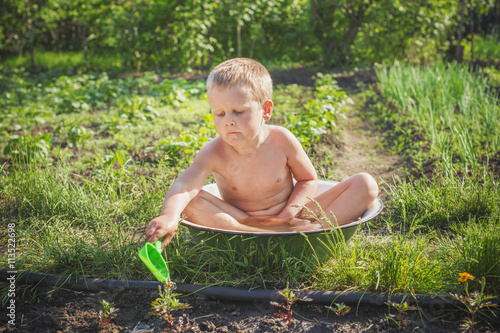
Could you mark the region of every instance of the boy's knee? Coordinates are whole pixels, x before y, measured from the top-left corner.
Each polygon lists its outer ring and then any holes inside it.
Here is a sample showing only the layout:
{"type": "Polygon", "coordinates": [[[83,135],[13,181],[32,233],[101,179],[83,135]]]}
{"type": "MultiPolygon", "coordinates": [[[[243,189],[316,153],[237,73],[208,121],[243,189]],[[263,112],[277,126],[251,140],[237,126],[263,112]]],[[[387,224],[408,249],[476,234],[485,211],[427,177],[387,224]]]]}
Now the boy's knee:
{"type": "Polygon", "coordinates": [[[372,201],[375,200],[379,193],[379,189],[378,185],[376,181],[370,174],[366,173],[359,173],[354,176],[354,180],[356,184],[362,192],[366,194],[368,198],[368,200],[372,201]]]}

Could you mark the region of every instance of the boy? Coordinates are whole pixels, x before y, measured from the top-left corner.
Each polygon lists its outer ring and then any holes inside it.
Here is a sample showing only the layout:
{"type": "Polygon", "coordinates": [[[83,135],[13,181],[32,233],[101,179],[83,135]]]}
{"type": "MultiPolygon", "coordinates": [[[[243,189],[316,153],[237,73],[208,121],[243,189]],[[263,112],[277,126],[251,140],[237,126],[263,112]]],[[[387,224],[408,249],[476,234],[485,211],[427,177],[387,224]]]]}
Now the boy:
{"type": "Polygon", "coordinates": [[[146,229],[147,241],[152,243],[163,236],[162,247],[166,246],[173,237],[177,229],[180,216],[184,215],[191,222],[216,228],[245,231],[274,231],[309,230],[321,227],[317,222],[311,222],[305,218],[309,213],[300,208],[305,206],[318,213],[317,206],[306,197],[314,198],[328,215],[332,212],[340,225],[357,220],[371,205],[378,194],[378,185],[370,175],[363,173],[353,176],[326,190],[317,188],[317,175],[311,162],[298,141],[293,134],[284,128],[265,124],[273,113],[272,90],[272,80],[266,68],[256,61],[244,58],[226,60],[214,68],[207,80],[207,94],[216,129],[219,135],[200,150],[191,166],[182,173],[167,192],[160,216],[153,219],[146,229]],[[201,189],[205,181],[213,173],[221,195],[222,200],[201,189]]]}

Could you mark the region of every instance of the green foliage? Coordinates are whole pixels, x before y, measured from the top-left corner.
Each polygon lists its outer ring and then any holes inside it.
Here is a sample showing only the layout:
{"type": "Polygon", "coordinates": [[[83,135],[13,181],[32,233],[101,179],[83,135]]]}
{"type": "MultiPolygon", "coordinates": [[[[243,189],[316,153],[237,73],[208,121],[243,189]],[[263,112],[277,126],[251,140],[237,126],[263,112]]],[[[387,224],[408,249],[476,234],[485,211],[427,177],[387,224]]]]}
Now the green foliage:
{"type": "MultiPolygon", "coordinates": [[[[488,63],[494,63],[499,61],[500,57],[500,35],[494,33],[486,36],[478,35],[474,35],[474,48],[473,53],[474,57],[474,61],[480,61],[488,63]]],[[[472,45],[470,40],[463,42],[464,50],[464,59],[468,60],[472,60],[472,45]]]]}
{"type": "Polygon", "coordinates": [[[174,318],[172,314],[172,311],[180,310],[189,308],[190,306],[182,303],[177,300],[176,297],[182,295],[177,293],[172,293],[175,289],[175,283],[170,281],[166,281],[164,285],[163,292],[161,286],[159,286],[159,296],[156,300],[151,303],[152,310],[152,314],[157,315],[165,319],[172,328],[174,318]]]}
{"type": "Polygon", "coordinates": [[[444,286],[442,281],[443,277],[438,264],[434,258],[434,251],[431,241],[431,237],[421,234],[414,236],[410,233],[403,235],[397,232],[390,232],[387,236],[375,236],[368,234],[357,235],[351,245],[340,241],[331,248],[332,254],[332,259],[319,269],[316,275],[315,287],[328,290],[342,290],[350,288],[354,290],[367,290],[387,292],[407,292],[412,293],[431,292],[441,290],[444,286]]]}
{"type": "MultiPolygon", "coordinates": [[[[441,251],[441,256],[448,261],[447,272],[454,272],[458,271],[467,272],[475,276],[479,276],[484,277],[487,287],[486,291],[497,294],[500,293],[500,263],[498,260],[500,253],[500,218],[496,217],[490,223],[478,222],[474,219],[470,219],[466,224],[458,224],[453,227],[455,233],[453,237],[449,239],[443,239],[439,244],[441,251]]],[[[454,280],[455,275],[449,277],[450,282],[454,280]]],[[[482,286],[483,291],[486,286],[482,286]]]]}
{"type": "Polygon", "coordinates": [[[403,219],[407,218],[418,221],[427,227],[433,227],[448,228],[455,223],[466,223],[472,218],[482,221],[487,221],[500,216],[500,210],[497,203],[500,199],[500,185],[490,176],[485,179],[468,178],[461,180],[457,178],[439,177],[431,180],[427,179],[421,179],[410,181],[397,180],[391,185],[387,185],[387,189],[392,199],[388,205],[391,213],[403,219]]]}
{"type": "MultiPolygon", "coordinates": [[[[170,80],[150,71],[138,76],[115,77],[105,74],[68,75],[58,70],[31,76],[22,71],[2,69],[0,83],[5,88],[0,95],[3,157],[7,161],[0,166],[0,208],[3,213],[0,223],[15,221],[20,252],[19,267],[50,273],[129,279],[145,279],[150,278],[136,254],[144,241],[143,231],[145,223],[158,213],[165,193],[176,176],[189,165],[199,149],[216,135],[204,94],[204,81],[170,80]],[[11,164],[8,159],[25,161],[11,164]]],[[[348,245],[334,232],[329,243],[332,259],[317,269],[314,257],[291,257],[282,242],[259,245],[253,243],[243,252],[231,247],[216,247],[193,243],[185,227],[180,227],[177,235],[166,250],[173,275],[192,283],[216,283],[233,286],[278,283],[285,277],[293,286],[305,282],[321,289],[417,292],[443,292],[454,287],[449,278],[450,273],[460,267],[485,277],[495,291],[499,289],[494,277],[499,275],[494,259],[498,257],[498,212],[499,191],[496,179],[479,176],[475,178],[396,181],[388,190],[385,215],[379,219],[385,226],[372,233],[365,229],[348,245]],[[430,232],[427,226],[448,228],[450,235],[430,232]],[[468,225],[461,230],[458,225],[468,225]]],[[[311,147],[315,148],[318,130],[330,133],[350,100],[337,86],[332,75],[319,75],[315,90],[299,86],[278,87],[275,94],[276,110],[273,120],[276,124],[291,127],[311,147]],[[304,123],[298,127],[297,119],[304,123]]],[[[400,122],[397,134],[401,137],[401,149],[409,148],[414,156],[420,153],[410,136],[413,129],[424,131],[415,121],[412,128],[400,122]]],[[[472,144],[479,135],[457,132],[456,143],[469,150],[463,158],[482,151],[472,144]]],[[[400,114],[380,103],[377,107],[384,121],[399,121],[400,114]]],[[[421,136],[422,145],[428,146],[426,137],[421,136]]],[[[495,117],[492,112],[483,117],[495,117]]]]}
{"type": "Polygon", "coordinates": [[[150,84],[151,93],[153,96],[157,96],[161,104],[166,105],[170,105],[175,107],[179,107],[190,98],[205,95],[206,85],[204,80],[190,81],[181,78],[177,78],[172,80],[164,80],[157,84],[150,84]]]}
{"type": "Polygon", "coordinates": [[[334,2],[322,0],[313,0],[311,4],[311,21],[317,39],[322,47],[323,60],[326,64],[349,63],[357,63],[365,61],[379,61],[406,58],[415,61],[422,59],[433,59],[439,53],[447,48],[447,37],[453,24],[457,4],[453,1],[427,1],[397,2],[389,0],[381,1],[367,1],[363,0],[334,2]]]}
{"type": "Polygon", "coordinates": [[[386,303],[390,308],[394,308],[397,312],[397,314],[392,314],[386,315],[386,318],[390,319],[396,323],[401,330],[406,331],[411,322],[407,316],[407,312],[420,310],[418,307],[409,305],[406,301],[401,301],[400,303],[390,302],[386,303]]]}
{"type": "Polygon", "coordinates": [[[281,311],[281,309],[279,313],[275,313],[275,315],[284,319],[287,324],[289,330],[291,327],[292,318],[293,314],[292,307],[297,301],[311,301],[312,299],[305,297],[301,298],[297,296],[290,288],[288,281],[285,289],[281,291],[278,291],[278,294],[283,297],[284,297],[285,301],[283,303],[279,303],[274,301],[269,302],[274,306],[279,307],[285,310],[285,312],[281,311]]]}
{"type": "Polygon", "coordinates": [[[344,117],[347,110],[347,104],[353,104],[353,101],[337,85],[332,75],[325,75],[318,73],[316,82],[314,98],[303,105],[305,112],[300,111],[296,113],[292,112],[287,116],[286,123],[286,127],[296,136],[303,146],[307,147],[316,142],[329,130],[335,129],[338,116],[344,117]]]}
{"type": "Polygon", "coordinates": [[[120,310],[116,308],[115,309],[115,305],[112,301],[111,303],[106,301],[107,300],[103,300],[99,301],[103,309],[99,311],[99,315],[102,324],[106,324],[110,322],[114,316],[116,311],[120,310]]]}
{"type": "MultiPolygon", "coordinates": [[[[166,70],[189,72],[197,69],[205,70],[227,58],[244,56],[258,59],[267,64],[315,63],[329,66],[398,59],[414,62],[434,60],[447,50],[459,27],[460,2],[448,0],[391,1],[343,0],[334,2],[325,0],[256,0],[207,2],[198,0],[188,2],[147,0],[139,2],[128,0],[110,3],[103,0],[79,1],[31,1],[11,0],[0,7],[0,48],[12,66],[74,68],[84,72],[88,70],[106,71],[113,70],[125,71],[166,70]]],[[[471,2],[473,8],[466,10],[466,16],[483,15],[496,10],[495,5],[486,0],[471,2]]]]}
{"type": "Polygon", "coordinates": [[[73,146],[76,147],[78,143],[84,142],[90,140],[93,134],[88,129],[83,126],[72,126],[69,130],[68,132],[68,136],[73,146]]]}
{"type": "Polygon", "coordinates": [[[139,119],[144,121],[149,120],[149,121],[159,116],[159,114],[153,106],[154,98],[148,97],[135,96],[130,99],[126,98],[124,102],[118,102],[117,106],[119,109],[119,117],[126,119],[128,121],[132,121],[136,119],[139,119]]]}
{"type": "Polygon", "coordinates": [[[336,320],[336,324],[338,324],[338,318],[343,316],[350,312],[351,307],[346,305],[343,303],[334,303],[335,307],[329,306],[325,306],[327,309],[335,313],[337,317],[336,320]]]}
{"type": "Polygon", "coordinates": [[[400,110],[405,117],[407,122],[415,122],[417,127],[421,129],[430,145],[430,156],[439,156],[448,175],[452,175],[454,170],[452,163],[453,155],[458,154],[463,162],[463,169],[467,174],[469,166],[474,174],[478,175],[480,163],[477,161],[483,156],[488,157],[493,156],[500,151],[500,108],[493,94],[484,77],[470,71],[467,66],[453,63],[438,62],[425,67],[405,66],[396,63],[389,68],[380,68],[376,71],[383,95],[400,110]]]}
{"type": "Polygon", "coordinates": [[[38,134],[33,137],[29,134],[15,135],[11,135],[9,140],[3,151],[4,155],[9,155],[14,161],[18,161],[24,163],[29,163],[34,160],[47,158],[51,147],[51,133],[47,133],[45,134],[38,134]]]}
{"type": "Polygon", "coordinates": [[[370,254],[370,258],[373,262],[370,273],[373,276],[371,282],[377,284],[370,287],[390,292],[397,292],[408,291],[419,293],[425,290],[438,290],[444,285],[439,280],[440,275],[430,252],[430,242],[429,237],[422,235],[418,237],[410,237],[410,235],[404,235],[394,234],[383,243],[371,249],[370,254]]]}
{"type": "Polygon", "coordinates": [[[500,89],[500,70],[497,70],[494,66],[490,66],[483,69],[483,70],[485,74],[488,78],[488,82],[490,85],[490,86],[500,89]]]}
{"type": "Polygon", "coordinates": [[[164,158],[166,161],[168,166],[179,166],[186,168],[191,164],[199,150],[207,143],[217,135],[217,133],[213,124],[212,114],[206,114],[200,123],[200,127],[196,131],[183,130],[178,134],[161,140],[157,145],[158,148],[165,152],[164,158]]]}
{"type": "MultiPolygon", "coordinates": [[[[478,323],[477,319],[481,315],[488,317],[488,314],[496,316],[492,309],[498,307],[498,304],[492,303],[490,300],[498,298],[497,296],[485,294],[486,279],[483,277],[480,282],[480,290],[470,293],[468,289],[468,280],[466,277],[464,283],[465,295],[451,294],[452,297],[461,303],[465,307],[464,311],[468,313],[469,316],[463,320],[464,324],[463,323],[464,328],[474,333],[476,331],[475,328],[478,323]]],[[[467,273],[459,273],[459,275],[467,274],[473,281],[475,277],[467,273]]],[[[457,280],[462,281],[461,277],[457,280]]]]}

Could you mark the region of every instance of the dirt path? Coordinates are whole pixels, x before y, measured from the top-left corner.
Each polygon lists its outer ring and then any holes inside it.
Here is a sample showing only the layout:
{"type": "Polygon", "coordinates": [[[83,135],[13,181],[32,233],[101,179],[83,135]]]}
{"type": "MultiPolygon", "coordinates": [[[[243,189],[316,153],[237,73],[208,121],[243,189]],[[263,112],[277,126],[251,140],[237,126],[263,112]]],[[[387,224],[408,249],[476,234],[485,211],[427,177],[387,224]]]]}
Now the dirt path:
{"type": "MultiPolygon", "coordinates": [[[[363,106],[359,96],[360,90],[359,85],[366,86],[370,84],[374,85],[377,81],[374,72],[361,72],[359,73],[342,75],[337,78],[339,86],[355,101],[354,105],[349,107],[349,111],[346,115],[347,119],[341,123],[343,133],[341,137],[342,145],[334,151],[336,159],[335,164],[335,171],[340,180],[360,172],[366,172],[372,175],[382,188],[384,181],[391,183],[393,176],[403,176],[404,161],[400,156],[394,155],[387,151],[382,144],[383,140],[383,133],[376,129],[373,123],[364,113],[363,106]]],[[[381,190],[381,195],[383,199],[387,196],[381,190]]]]}
{"type": "Polygon", "coordinates": [[[347,124],[343,134],[343,140],[344,146],[337,151],[338,164],[336,165],[337,171],[341,178],[361,172],[366,172],[372,175],[378,183],[381,189],[380,196],[384,201],[387,197],[386,193],[382,189],[386,183],[393,183],[393,176],[398,176],[403,177],[403,171],[404,161],[400,156],[392,154],[382,147],[383,138],[382,133],[374,129],[373,124],[365,120],[361,117],[361,112],[355,105],[352,110],[347,116],[347,124]]]}
{"type": "Polygon", "coordinates": [[[374,130],[372,125],[367,121],[363,120],[358,109],[354,106],[351,111],[347,116],[346,126],[343,129],[343,146],[335,151],[337,159],[336,166],[336,170],[341,179],[360,172],[366,172],[371,174],[378,182],[392,178],[393,175],[401,175],[401,167],[403,163],[400,157],[389,153],[381,147],[382,136],[381,133],[374,130]]]}

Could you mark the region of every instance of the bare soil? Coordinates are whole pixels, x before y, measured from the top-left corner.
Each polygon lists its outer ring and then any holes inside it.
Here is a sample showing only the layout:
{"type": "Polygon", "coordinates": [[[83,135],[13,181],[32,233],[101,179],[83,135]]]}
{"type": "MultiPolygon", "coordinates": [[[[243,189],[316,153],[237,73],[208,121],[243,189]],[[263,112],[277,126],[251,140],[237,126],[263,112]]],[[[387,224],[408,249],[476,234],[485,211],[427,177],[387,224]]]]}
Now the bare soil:
{"type": "MultiPolygon", "coordinates": [[[[4,306],[0,310],[0,332],[402,332],[462,332],[459,321],[463,318],[463,312],[426,309],[407,312],[404,318],[405,324],[399,319],[390,317],[396,313],[383,303],[378,306],[353,306],[349,313],[339,318],[322,305],[301,303],[293,306],[293,318],[290,330],[285,320],[275,315],[280,310],[266,301],[252,302],[224,301],[194,294],[180,299],[184,303],[188,303],[192,308],[174,313],[176,317],[173,328],[169,326],[163,318],[150,314],[151,304],[158,296],[157,290],[124,290],[93,292],[85,292],[45,287],[18,286],[16,293],[16,326],[7,325],[7,310],[4,306]],[[118,309],[107,324],[102,323],[98,313],[102,309],[99,300],[113,301],[118,309]]],[[[384,151],[378,143],[381,136],[362,116],[361,111],[353,109],[347,120],[343,134],[343,143],[337,147],[332,147],[336,160],[335,167],[340,179],[361,172],[369,172],[379,181],[387,179],[400,172],[403,163],[398,156],[392,156],[384,151]]],[[[287,84],[294,83],[312,86],[314,71],[298,69],[273,74],[274,82],[287,84]]],[[[375,83],[376,79],[372,71],[350,75],[344,75],[338,78],[339,85],[349,93],[357,91],[359,83],[375,83]]],[[[500,328],[481,326],[477,332],[499,332],[500,328]]]]}
{"type": "MultiPolygon", "coordinates": [[[[181,301],[190,305],[190,309],[174,312],[175,319],[172,328],[163,318],[150,314],[150,303],[158,296],[158,292],[153,290],[126,290],[111,292],[84,292],[62,289],[53,290],[49,288],[40,287],[22,292],[16,300],[16,326],[4,324],[0,327],[0,332],[151,332],[374,332],[463,332],[458,322],[459,313],[451,312],[446,314],[426,309],[409,312],[405,315],[406,329],[404,329],[400,320],[389,316],[397,314],[386,305],[352,307],[349,313],[339,318],[323,306],[312,304],[294,304],[292,323],[290,330],[286,321],[274,314],[280,311],[268,302],[262,301],[247,302],[225,301],[198,296],[183,297],[181,301]],[[115,303],[118,309],[108,323],[103,323],[98,315],[101,309],[100,299],[115,303]]],[[[481,327],[477,332],[497,332],[498,328],[481,327]]],[[[7,315],[2,313],[1,317],[3,322],[7,315]]]]}

